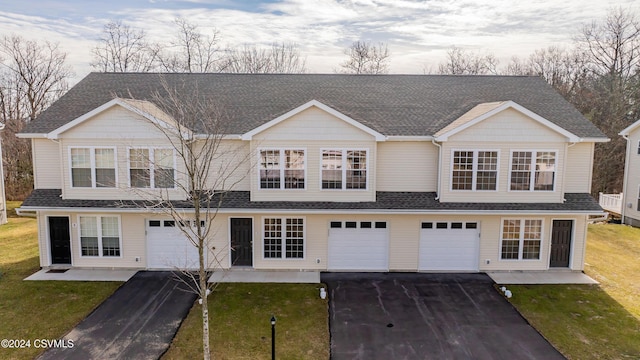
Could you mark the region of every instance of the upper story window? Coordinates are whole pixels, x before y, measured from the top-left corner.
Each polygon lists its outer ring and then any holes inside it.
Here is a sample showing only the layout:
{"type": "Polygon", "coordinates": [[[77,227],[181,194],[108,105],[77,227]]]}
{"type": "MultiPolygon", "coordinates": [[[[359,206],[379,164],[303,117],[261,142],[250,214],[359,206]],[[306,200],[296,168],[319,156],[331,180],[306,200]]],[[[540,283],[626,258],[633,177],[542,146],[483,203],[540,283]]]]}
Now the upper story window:
{"type": "Polygon", "coordinates": [[[542,237],[542,220],[536,219],[504,219],[503,222],[501,235],[501,259],[506,260],[521,260],[523,259],[536,260],[540,259],[540,253],[542,237]]]}
{"type": "Polygon", "coordinates": [[[556,152],[550,151],[514,151],[512,154],[510,178],[510,190],[517,191],[554,191],[556,168],[556,152]]]}
{"type": "Polygon", "coordinates": [[[462,190],[495,191],[497,187],[498,159],[498,151],[477,151],[453,151],[453,155],[451,179],[451,190],[462,190]]]}
{"type": "Polygon", "coordinates": [[[131,187],[140,188],[175,188],[175,163],[174,150],[167,148],[133,148],[129,150],[129,178],[131,187]]]}
{"type": "Polygon", "coordinates": [[[322,189],[338,189],[342,190],[347,189],[367,189],[368,178],[367,175],[367,150],[334,149],[322,150],[322,158],[321,162],[322,172],[322,189]]]}
{"type": "Polygon", "coordinates": [[[260,189],[305,189],[305,150],[301,149],[264,149],[260,151],[260,189]]]}
{"type": "Polygon", "coordinates": [[[71,183],[72,187],[89,187],[93,188],[106,187],[115,187],[116,181],[115,148],[74,147],[70,149],[71,175],[71,183]]]}

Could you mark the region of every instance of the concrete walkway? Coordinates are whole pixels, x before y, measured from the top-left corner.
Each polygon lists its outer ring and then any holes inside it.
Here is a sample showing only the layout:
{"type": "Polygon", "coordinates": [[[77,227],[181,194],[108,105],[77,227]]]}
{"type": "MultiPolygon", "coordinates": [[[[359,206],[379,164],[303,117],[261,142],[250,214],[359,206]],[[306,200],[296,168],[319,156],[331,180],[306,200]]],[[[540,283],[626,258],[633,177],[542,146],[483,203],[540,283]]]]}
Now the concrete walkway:
{"type": "Polygon", "coordinates": [[[139,271],[137,270],[107,269],[69,269],[65,271],[57,269],[42,269],[23,280],[48,281],[116,281],[123,282],[127,281],[139,271]]]}
{"type": "Polygon", "coordinates": [[[211,283],[215,282],[218,283],[320,283],[320,273],[313,271],[271,271],[248,269],[232,269],[228,270],[219,270],[214,272],[208,281],[211,283]]]}
{"type": "Polygon", "coordinates": [[[488,272],[487,275],[491,277],[496,283],[501,285],[514,284],[597,284],[599,283],[582,272],[564,271],[547,271],[541,272],[531,271],[527,272],[523,271],[519,272],[488,272]]]}

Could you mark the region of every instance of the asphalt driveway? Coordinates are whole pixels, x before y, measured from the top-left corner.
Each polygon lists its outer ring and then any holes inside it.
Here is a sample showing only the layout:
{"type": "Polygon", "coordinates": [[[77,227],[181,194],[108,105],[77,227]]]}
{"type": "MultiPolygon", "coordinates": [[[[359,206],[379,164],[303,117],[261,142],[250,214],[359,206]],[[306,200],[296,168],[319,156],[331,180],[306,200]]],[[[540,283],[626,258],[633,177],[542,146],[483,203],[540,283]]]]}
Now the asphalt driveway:
{"type": "Polygon", "coordinates": [[[565,358],[519,315],[515,309],[493,288],[493,281],[483,274],[347,273],[323,273],[320,280],[328,285],[330,300],[331,356],[332,360],[351,359],[563,359],[565,358]]]}
{"type": "Polygon", "coordinates": [[[73,340],[74,346],[70,348],[53,348],[44,353],[39,359],[157,359],[167,350],[181,323],[196,299],[196,295],[186,290],[186,286],[175,278],[173,272],[138,272],[107,299],[69,333],[63,338],[73,340]]]}

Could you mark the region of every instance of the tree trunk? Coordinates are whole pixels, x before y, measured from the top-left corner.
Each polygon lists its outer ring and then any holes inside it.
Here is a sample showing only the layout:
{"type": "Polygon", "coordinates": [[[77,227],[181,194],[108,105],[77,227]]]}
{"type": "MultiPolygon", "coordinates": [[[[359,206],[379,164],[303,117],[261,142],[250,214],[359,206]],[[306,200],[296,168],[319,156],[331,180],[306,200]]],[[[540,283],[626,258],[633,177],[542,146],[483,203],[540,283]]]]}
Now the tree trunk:
{"type": "MultiPolygon", "coordinates": [[[[203,344],[203,359],[207,360],[211,359],[210,351],[209,336],[209,320],[208,307],[207,284],[207,276],[204,265],[204,262],[201,260],[200,265],[199,278],[201,293],[202,304],[202,308],[203,344]]],[[[201,259],[202,259],[203,255],[203,248],[201,247],[199,248],[200,254],[201,259]]]]}

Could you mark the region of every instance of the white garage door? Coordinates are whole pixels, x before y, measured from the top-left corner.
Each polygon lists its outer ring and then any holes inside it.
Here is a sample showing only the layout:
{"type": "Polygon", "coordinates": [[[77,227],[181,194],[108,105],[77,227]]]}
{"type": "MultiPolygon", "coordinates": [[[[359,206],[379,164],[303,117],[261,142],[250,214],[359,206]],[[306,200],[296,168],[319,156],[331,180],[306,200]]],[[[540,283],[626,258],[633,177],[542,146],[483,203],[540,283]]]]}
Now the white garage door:
{"type": "Polygon", "coordinates": [[[165,219],[159,220],[153,219],[147,221],[147,243],[148,255],[147,267],[151,269],[172,269],[176,268],[187,269],[195,269],[199,267],[198,254],[197,248],[191,243],[181,231],[174,220],[165,219]]]}
{"type": "Polygon", "coordinates": [[[420,240],[419,263],[419,270],[448,271],[478,271],[479,262],[479,234],[478,227],[476,222],[423,222],[421,225],[420,240]]]}
{"type": "Polygon", "coordinates": [[[389,235],[386,222],[356,221],[338,221],[330,223],[328,246],[328,270],[388,271],[388,251],[389,235]]]}

